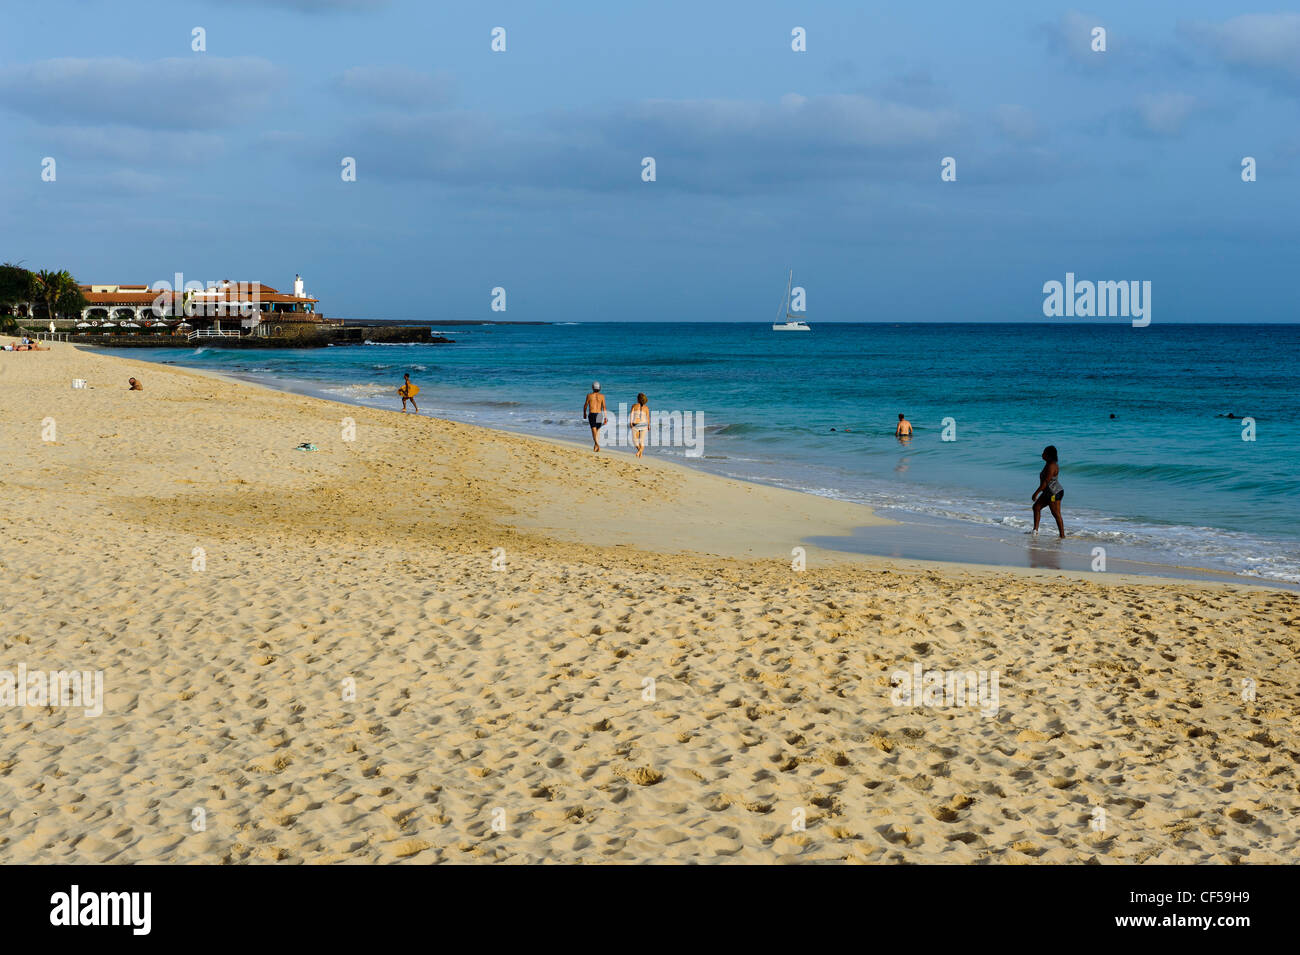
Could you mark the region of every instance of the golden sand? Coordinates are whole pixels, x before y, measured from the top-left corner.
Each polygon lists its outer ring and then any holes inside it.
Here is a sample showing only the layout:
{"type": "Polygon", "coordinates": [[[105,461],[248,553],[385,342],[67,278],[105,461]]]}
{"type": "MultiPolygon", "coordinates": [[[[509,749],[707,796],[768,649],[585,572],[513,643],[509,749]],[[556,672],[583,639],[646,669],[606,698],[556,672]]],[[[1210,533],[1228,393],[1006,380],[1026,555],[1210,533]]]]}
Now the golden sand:
{"type": "Polygon", "coordinates": [[[1300,596],[1268,589],[854,559],[808,549],[807,571],[793,571],[791,552],[806,535],[840,533],[876,520],[866,509],[632,458],[409,415],[347,406],[56,345],[46,353],[0,353],[4,531],[0,538],[0,670],[102,670],[106,700],[98,718],[64,706],[0,706],[0,862],[435,862],[439,861],[1282,862],[1296,857],[1300,596]],[[928,671],[998,671],[999,708],[895,705],[890,675],[919,663],[928,671]]]}

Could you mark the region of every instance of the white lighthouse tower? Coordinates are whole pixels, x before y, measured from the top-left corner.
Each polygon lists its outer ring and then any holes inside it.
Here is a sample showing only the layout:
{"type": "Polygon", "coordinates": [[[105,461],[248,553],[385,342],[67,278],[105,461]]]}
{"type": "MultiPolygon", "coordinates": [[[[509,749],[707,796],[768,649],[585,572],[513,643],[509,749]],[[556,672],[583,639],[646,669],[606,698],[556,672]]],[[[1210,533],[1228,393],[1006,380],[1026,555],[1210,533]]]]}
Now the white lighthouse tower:
{"type": "Polygon", "coordinates": [[[294,297],[301,298],[305,297],[304,284],[300,275],[296,274],[294,282],[294,297]]]}

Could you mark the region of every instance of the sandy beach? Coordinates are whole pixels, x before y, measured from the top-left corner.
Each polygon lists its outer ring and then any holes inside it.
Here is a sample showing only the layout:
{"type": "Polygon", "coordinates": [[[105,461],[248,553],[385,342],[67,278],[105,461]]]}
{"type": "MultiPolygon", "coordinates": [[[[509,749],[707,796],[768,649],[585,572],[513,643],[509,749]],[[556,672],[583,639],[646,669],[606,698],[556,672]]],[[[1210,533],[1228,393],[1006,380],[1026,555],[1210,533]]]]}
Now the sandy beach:
{"type": "Polygon", "coordinates": [[[1300,808],[1300,595],[1270,588],[899,562],[806,549],[806,570],[794,570],[792,551],[809,537],[844,535],[880,520],[863,507],[699,473],[671,464],[281,392],[56,344],[44,352],[0,353],[5,532],[0,538],[0,671],[103,671],[103,715],[67,706],[0,705],[0,861],[116,863],[656,862],[1277,863],[1295,860],[1300,808]],[[898,704],[895,673],[997,673],[997,707],[898,704]]]}

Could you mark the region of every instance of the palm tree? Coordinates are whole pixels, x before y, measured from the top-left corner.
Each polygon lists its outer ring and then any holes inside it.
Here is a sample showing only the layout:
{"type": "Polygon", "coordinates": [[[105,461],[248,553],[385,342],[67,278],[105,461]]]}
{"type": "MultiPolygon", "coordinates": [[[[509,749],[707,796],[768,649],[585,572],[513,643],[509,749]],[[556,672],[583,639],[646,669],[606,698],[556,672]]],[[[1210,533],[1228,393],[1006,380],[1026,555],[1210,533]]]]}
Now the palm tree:
{"type": "Polygon", "coordinates": [[[55,272],[47,270],[42,270],[34,274],[37,293],[46,305],[48,318],[52,320],[56,317],[56,306],[59,298],[77,284],[70,273],[65,270],[55,272]]]}
{"type": "Polygon", "coordinates": [[[26,306],[30,312],[30,303],[34,296],[34,283],[32,274],[17,264],[6,262],[0,265],[0,310],[10,313],[0,317],[0,330],[15,332],[18,328],[17,316],[21,307],[26,306]]]}

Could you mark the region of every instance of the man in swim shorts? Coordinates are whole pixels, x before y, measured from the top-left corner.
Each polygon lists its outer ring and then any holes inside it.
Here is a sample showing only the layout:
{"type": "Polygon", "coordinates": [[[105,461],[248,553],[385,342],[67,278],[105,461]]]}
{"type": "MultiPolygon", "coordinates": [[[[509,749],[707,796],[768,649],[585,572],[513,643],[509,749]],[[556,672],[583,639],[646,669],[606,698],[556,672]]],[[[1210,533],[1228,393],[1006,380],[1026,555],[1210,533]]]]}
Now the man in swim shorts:
{"type": "Polygon", "coordinates": [[[415,397],[419,390],[418,386],[413,385],[407,372],[404,376],[404,384],[398,390],[398,394],[402,401],[402,411],[405,412],[408,400],[413,407],[416,414],[419,415],[418,406],[415,397]]]}
{"type": "Polygon", "coordinates": [[[898,418],[899,420],[895,430],[896,437],[901,439],[911,437],[913,430],[912,425],[905,418],[904,413],[899,413],[898,418]]]}
{"type": "Polygon", "coordinates": [[[606,401],[600,390],[600,382],[592,382],[591,391],[584,401],[583,412],[591,429],[594,448],[597,453],[601,450],[598,438],[599,431],[605,424],[606,401]]]}

